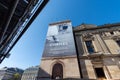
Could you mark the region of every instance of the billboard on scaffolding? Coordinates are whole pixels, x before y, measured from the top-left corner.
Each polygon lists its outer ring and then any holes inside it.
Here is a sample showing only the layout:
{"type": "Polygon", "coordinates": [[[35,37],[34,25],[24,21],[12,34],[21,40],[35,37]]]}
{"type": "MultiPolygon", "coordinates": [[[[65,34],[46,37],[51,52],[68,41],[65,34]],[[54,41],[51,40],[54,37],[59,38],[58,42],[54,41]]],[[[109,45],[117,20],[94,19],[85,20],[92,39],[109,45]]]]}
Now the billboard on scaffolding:
{"type": "Polygon", "coordinates": [[[62,22],[58,23],[49,25],[46,39],[45,48],[44,47],[43,57],[56,57],[65,56],[69,56],[76,55],[74,40],[73,35],[72,27],[71,22],[62,22]]]}

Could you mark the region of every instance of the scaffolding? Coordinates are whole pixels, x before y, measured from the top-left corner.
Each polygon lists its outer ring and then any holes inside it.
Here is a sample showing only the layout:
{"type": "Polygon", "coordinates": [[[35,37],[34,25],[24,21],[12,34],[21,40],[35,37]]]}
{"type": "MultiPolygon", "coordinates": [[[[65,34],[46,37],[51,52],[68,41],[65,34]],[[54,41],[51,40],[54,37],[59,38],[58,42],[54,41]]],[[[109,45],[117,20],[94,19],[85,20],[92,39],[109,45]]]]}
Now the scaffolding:
{"type": "Polygon", "coordinates": [[[50,0],[0,0],[0,63],[6,58],[8,58],[10,54],[9,53],[14,46],[18,41],[24,33],[29,27],[31,24],[41,11],[48,2],[50,0]]]}

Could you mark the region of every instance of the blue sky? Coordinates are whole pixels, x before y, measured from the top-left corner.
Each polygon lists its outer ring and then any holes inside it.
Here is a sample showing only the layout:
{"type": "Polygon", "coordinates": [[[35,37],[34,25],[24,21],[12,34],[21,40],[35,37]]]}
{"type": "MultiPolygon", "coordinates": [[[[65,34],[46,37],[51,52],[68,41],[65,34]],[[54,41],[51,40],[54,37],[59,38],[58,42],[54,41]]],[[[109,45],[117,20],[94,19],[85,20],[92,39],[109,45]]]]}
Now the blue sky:
{"type": "Polygon", "coordinates": [[[0,64],[0,68],[5,67],[3,66],[12,67],[18,67],[24,69],[25,69],[31,66],[39,65],[40,63],[42,54],[44,47],[46,35],[47,34],[48,24],[54,22],[65,20],[70,20],[72,21],[72,25],[75,26],[79,25],[82,23],[93,24],[100,25],[110,23],[116,23],[120,22],[120,0],[50,0],[49,2],[36,19],[25,33],[22,37],[17,43],[11,51],[11,55],[10,58],[6,59],[0,64]]]}

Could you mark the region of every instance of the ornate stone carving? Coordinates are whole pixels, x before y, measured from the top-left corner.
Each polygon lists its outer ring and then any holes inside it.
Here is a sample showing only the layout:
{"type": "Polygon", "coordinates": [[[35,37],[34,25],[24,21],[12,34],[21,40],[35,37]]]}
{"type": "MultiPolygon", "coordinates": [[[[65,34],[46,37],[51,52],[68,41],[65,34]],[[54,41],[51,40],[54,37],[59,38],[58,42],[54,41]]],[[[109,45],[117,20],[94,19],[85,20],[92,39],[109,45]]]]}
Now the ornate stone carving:
{"type": "Polygon", "coordinates": [[[91,33],[85,33],[82,35],[83,39],[84,40],[94,40],[93,34],[91,33]]]}

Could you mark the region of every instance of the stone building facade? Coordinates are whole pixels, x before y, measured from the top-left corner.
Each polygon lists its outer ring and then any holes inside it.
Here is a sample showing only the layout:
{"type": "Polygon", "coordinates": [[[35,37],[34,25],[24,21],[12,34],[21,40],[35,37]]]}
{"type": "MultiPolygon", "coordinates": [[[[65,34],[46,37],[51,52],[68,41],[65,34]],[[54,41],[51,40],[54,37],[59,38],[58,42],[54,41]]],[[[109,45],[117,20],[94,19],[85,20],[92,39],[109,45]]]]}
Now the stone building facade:
{"type": "Polygon", "coordinates": [[[69,21],[63,21],[61,22],[53,23],[48,26],[51,27],[52,31],[48,29],[47,39],[46,40],[45,47],[42,58],[40,66],[39,80],[49,80],[56,79],[63,80],[61,79],[74,80],[78,80],[82,79],[89,80],[120,80],[120,35],[120,24],[111,24],[99,26],[87,24],[82,24],[79,26],[72,28],[70,36],[68,35],[66,36],[69,32],[64,33],[67,28],[70,27],[72,27],[71,22],[69,21]],[[58,32],[61,32],[62,30],[62,34],[53,31],[58,30],[58,32]],[[71,46],[70,43],[74,43],[71,45],[75,45],[76,46],[68,47],[71,46]],[[51,40],[52,38],[55,42],[55,45],[51,40]],[[55,27],[58,26],[55,30],[53,27],[55,27]],[[59,46],[61,48],[55,48],[59,46]],[[52,34],[53,35],[48,35],[48,34],[52,34]],[[64,43],[59,43],[59,42],[63,42],[64,43]],[[67,27],[64,26],[69,26],[66,28],[67,27]],[[63,36],[62,37],[62,38],[59,37],[63,36]],[[51,42],[50,43],[50,44],[47,43],[51,42]],[[59,26],[61,26],[62,24],[62,27],[59,26]],[[58,34],[53,34],[56,33],[58,34]],[[76,51],[71,51],[74,50],[76,51]]]}
{"type": "Polygon", "coordinates": [[[13,80],[14,74],[18,73],[20,76],[19,80],[21,79],[21,76],[23,72],[23,70],[18,68],[10,67],[4,67],[0,69],[0,80],[13,80]]]}
{"type": "Polygon", "coordinates": [[[111,24],[99,26],[91,25],[89,25],[83,24],[79,26],[74,28],[74,32],[76,44],[76,47],[78,55],[78,60],[80,67],[82,77],[80,78],[86,79],[105,80],[120,80],[120,24],[111,24]]]}
{"type": "Polygon", "coordinates": [[[39,66],[33,66],[35,67],[30,67],[23,71],[25,72],[23,74],[21,80],[40,80],[38,78],[39,66]]]}
{"type": "Polygon", "coordinates": [[[79,70],[77,58],[75,47],[73,33],[72,29],[72,25],[70,21],[62,21],[64,22],[59,22],[50,24],[48,30],[45,46],[41,62],[40,66],[41,70],[39,75],[40,80],[49,80],[54,79],[52,80],[58,79],[60,80],[68,78],[80,79],[80,75],[79,70]]]}

